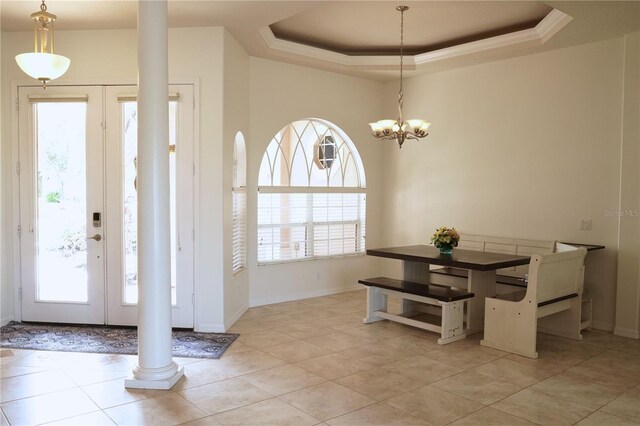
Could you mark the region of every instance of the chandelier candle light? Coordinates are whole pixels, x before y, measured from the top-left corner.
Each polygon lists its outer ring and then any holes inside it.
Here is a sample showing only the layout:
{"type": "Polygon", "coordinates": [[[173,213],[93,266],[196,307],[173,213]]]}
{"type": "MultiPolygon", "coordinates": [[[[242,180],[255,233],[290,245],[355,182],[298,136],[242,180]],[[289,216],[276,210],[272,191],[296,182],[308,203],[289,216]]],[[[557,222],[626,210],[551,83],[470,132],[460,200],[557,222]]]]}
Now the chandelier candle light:
{"type": "Polygon", "coordinates": [[[396,140],[401,148],[405,139],[411,139],[418,140],[428,135],[428,128],[432,124],[421,119],[410,119],[404,122],[402,109],[403,103],[403,58],[404,12],[408,10],[409,6],[399,6],[395,9],[401,13],[400,61],[400,85],[398,103],[399,116],[398,120],[386,119],[378,121],[374,123],[369,123],[373,135],[382,140],[396,140]]]}
{"type": "Polygon", "coordinates": [[[54,35],[53,22],[57,19],[56,15],[47,12],[47,7],[44,0],[43,0],[39,11],[30,15],[34,22],[34,52],[18,54],[15,58],[17,63],[22,70],[30,76],[41,81],[45,89],[48,82],[61,76],[68,70],[70,63],[70,59],[62,55],[54,54],[54,35]]]}

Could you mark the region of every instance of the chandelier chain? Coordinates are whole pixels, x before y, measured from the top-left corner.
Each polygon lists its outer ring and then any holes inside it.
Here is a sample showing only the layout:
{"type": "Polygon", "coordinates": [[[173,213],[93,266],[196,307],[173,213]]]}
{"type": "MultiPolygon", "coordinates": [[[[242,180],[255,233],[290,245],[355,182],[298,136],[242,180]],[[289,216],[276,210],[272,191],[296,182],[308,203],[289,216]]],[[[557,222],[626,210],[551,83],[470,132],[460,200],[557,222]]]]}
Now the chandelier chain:
{"type": "Polygon", "coordinates": [[[404,8],[400,6],[401,17],[401,21],[400,54],[400,79],[399,102],[399,118],[401,123],[403,119],[402,115],[403,97],[403,62],[404,54],[403,50],[404,38],[404,8]]]}
{"type": "Polygon", "coordinates": [[[46,3],[45,5],[45,0],[42,0],[42,4],[40,6],[41,11],[46,12],[47,8],[46,3]]]}

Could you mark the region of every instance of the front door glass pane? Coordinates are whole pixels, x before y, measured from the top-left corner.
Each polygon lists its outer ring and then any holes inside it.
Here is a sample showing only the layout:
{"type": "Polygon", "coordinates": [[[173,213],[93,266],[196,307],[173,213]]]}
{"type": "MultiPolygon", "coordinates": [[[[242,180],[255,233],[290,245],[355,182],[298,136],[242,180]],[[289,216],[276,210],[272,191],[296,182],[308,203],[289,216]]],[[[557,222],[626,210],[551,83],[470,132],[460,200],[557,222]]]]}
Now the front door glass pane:
{"type": "Polygon", "coordinates": [[[86,233],[86,186],[87,182],[86,163],[86,102],[65,102],[63,103],[35,103],[33,107],[35,115],[36,157],[37,164],[35,240],[36,244],[37,300],[42,301],[71,302],[88,302],[87,244],[86,233]]]}
{"type": "MultiPolygon", "coordinates": [[[[137,102],[122,102],[123,114],[123,168],[124,172],[123,187],[123,213],[124,273],[123,292],[125,304],[136,304],[138,299],[137,280],[137,133],[137,102]]],[[[176,305],[176,255],[178,248],[176,225],[176,122],[177,102],[169,102],[169,145],[168,149],[170,173],[170,185],[168,189],[170,196],[170,235],[171,257],[171,290],[172,304],[176,305]]]]}

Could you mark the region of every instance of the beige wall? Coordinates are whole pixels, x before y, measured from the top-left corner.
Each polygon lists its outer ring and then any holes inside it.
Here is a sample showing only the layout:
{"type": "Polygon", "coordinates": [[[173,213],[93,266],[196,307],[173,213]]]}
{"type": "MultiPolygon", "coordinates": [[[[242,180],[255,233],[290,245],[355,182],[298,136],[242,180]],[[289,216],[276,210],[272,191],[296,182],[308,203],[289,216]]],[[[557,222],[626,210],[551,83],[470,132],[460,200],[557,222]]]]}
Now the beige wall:
{"type": "MultiPolygon", "coordinates": [[[[432,120],[431,135],[421,142],[408,141],[401,151],[392,145],[385,149],[383,204],[384,239],[387,244],[427,243],[435,228],[443,225],[454,226],[462,232],[521,238],[542,239],[607,245],[607,249],[587,255],[586,291],[594,298],[594,327],[610,330],[614,328],[617,270],[618,218],[605,215],[607,211],[617,210],[619,205],[622,101],[623,85],[623,39],[616,39],[412,78],[405,81],[405,116],[432,120]],[[579,231],[579,218],[592,218],[592,231],[579,231]]],[[[397,93],[397,83],[386,86],[389,100],[397,93]]],[[[397,265],[387,261],[387,268],[397,269],[397,265]]],[[[387,114],[395,114],[391,102],[387,114]]]]}
{"type": "MultiPolygon", "coordinates": [[[[196,213],[201,219],[196,240],[196,323],[202,329],[223,329],[222,288],[222,248],[216,242],[222,239],[222,213],[219,207],[222,194],[221,154],[222,134],[222,54],[223,28],[180,28],[169,30],[169,79],[194,78],[199,81],[199,92],[195,95],[199,99],[200,125],[198,129],[200,136],[200,152],[196,154],[201,165],[199,172],[199,209],[196,213]]],[[[68,72],[58,80],[59,84],[71,83],[76,84],[133,83],[137,80],[136,31],[132,30],[111,30],[107,31],[56,31],[56,43],[59,53],[70,57],[72,61],[68,72]]],[[[12,81],[31,81],[17,66],[13,58],[16,54],[32,49],[32,33],[2,33],[2,123],[10,123],[12,112],[10,94],[12,81]]],[[[1,130],[2,142],[2,235],[13,236],[10,213],[3,206],[11,206],[11,156],[11,126],[3,126],[1,130]]],[[[12,303],[14,278],[12,272],[13,264],[17,261],[11,248],[14,239],[2,237],[2,316],[13,315],[12,303]]]]}
{"type": "Polygon", "coordinates": [[[309,117],[326,119],[341,128],[351,138],[359,152],[364,165],[367,183],[367,222],[366,247],[375,247],[382,243],[381,233],[382,225],[380,213],[381,193],[381,151],[376,141],[370,136],[367,123],[379,117],[381,109],[380,83],[333,73],[251,57],[250,61],[251,121],[248,161],[248,208],[249,262],[251,282],[249,302],[252,306],[326,294],[336,291],[354,288],[358,278],[378,272],[378,261],[362,256],[313,261],[304,261],[256,267],[256,212],[258,172],[264,151],[276,132],[292,121],[309,117]]]}
{"type": "Polygon", "coordinates": [[[249,56],[229,32],[225,30],[224,35],[224,82],[223,86],[224,102],[224,108],[222,152],[223,192],[222,196],[224,216],[223,251],[224,313],[224,320],[225,328],[230,327],[242,314],[248,308],[249,276],[248,268],[234,276],[232,262],[232,200],[233,172],[233,153],[235,137],[238,131],[242,132],[249,150],[249,133],[249,56]]]}
{"type": "Polygon", "coordinates": [[[629,337],[640,338],[640,33],[636,32],[625,37],[624,42],[624,97],[622,127],[621,180],[619,210],[619,239],[618,288],[615,333],[629,337]]]}

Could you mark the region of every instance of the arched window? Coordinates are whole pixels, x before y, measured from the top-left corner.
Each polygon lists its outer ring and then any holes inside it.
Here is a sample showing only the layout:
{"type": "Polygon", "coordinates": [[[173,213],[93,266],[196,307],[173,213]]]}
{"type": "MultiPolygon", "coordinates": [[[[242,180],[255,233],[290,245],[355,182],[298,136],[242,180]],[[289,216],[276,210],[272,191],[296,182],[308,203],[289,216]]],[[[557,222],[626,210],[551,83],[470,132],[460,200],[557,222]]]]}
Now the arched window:
{"type": "Polygon", "coordinates": [[[343,131],[328,121],[312,118],[293,122],[286,126],[275,135],[265,151],[259,173],[258,214],[258,264],[282,261],[344,255],[364,252],[366,199],[364,169],[359,154],[353,143],[343,131]]]}
{"type": "Polygon", "coordinates": [[[234,140],[233,161],[232,218],[232,253],[233,273],[236,274],[242,271],[246,266],[246,154],[244,137],[241,132],[238,132],[234,140]]]}

